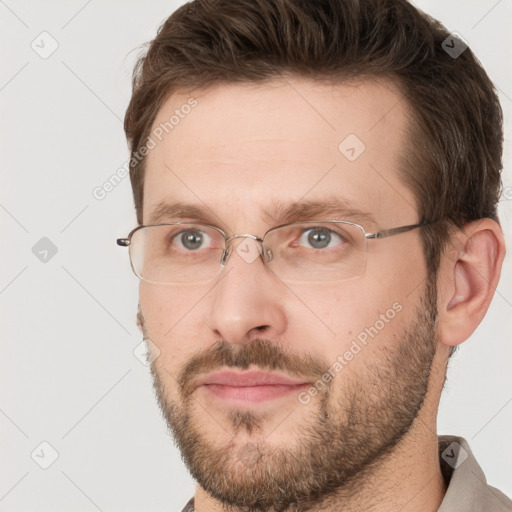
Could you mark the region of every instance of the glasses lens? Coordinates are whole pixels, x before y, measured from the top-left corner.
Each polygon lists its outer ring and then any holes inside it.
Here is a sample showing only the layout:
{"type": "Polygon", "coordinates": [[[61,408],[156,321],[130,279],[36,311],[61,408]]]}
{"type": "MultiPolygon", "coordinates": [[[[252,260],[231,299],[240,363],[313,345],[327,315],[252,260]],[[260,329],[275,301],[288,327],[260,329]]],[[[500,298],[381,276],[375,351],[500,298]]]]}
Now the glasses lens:
{"type": "Polygon", "coordinates": [[[341,222],[306,222],[283,226],[269,232],[265,240],[266,249],[271,251],[272,257],[268,263],[269,268],[280,278],[284,281],[309,282],[332,281],[342,281],[359,277],[364,273],[366,265],[366,240],[363,229],[359,226],[354,224],[341,222]]]}
{"type": "Polygon", "coordinates": [[[194,284],[212,279],[221,270],[220,259],[224,251],[225,240],[220,232],[212,228],[198,224],[175,224],[167,225],[147,226],[139,229],[132,236],[130,247],[130,258],[133,270],[137,276],[146,281],[158,284],[194,284]]]}

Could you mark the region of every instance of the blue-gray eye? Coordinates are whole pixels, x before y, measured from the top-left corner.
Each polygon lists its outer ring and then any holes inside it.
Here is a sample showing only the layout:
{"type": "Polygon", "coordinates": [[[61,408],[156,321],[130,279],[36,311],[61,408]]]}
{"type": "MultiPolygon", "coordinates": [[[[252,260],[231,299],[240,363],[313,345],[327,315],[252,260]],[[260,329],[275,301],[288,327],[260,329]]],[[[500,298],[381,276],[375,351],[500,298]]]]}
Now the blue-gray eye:
{"type": "Polygon", "coordinates": [[[203,246],[204,242],[209,242],[211,243],[210,236],[204,232],[199,230],[188,230],[180,233],[174,239],[177,245],[180,249],[184,249],[188,251],[193,251],[199,249],[203,246]]]}
{"type": "Polygon", "coordinates": [[[303,245],[307,244],[310,248],[317,249],[322,249],[332,247],[344,241],[340,235],[329,229],[321,227],[316,227],[304,231],[299,240],[299,245],[303,245]]]}

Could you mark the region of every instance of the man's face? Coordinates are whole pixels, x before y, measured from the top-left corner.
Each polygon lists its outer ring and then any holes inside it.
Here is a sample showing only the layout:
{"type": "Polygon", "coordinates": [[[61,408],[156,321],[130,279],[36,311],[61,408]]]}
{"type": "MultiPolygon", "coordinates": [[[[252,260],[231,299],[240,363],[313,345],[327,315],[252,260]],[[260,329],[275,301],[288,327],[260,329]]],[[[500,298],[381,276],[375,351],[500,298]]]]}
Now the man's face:
{"type": "MultiPolygon", "coordinates": [[[[161,351],[151,366],[159,403],[193,476],[213,497],[235,505],[278,509],[298,500],[314,500],[333,491],[373,464],[406,434],[423,402],[428,382],[428,372],[435,349],[435,288],[428,285],[418,230],[368,242],[366,270],[359,278],[340,282],[303,283],[283,281],[266,268],[262,258],[248,261],[234,249],[219,277],[205,284],[157,285],[140,281],[140,322],[146,337],[161,351]],[[240,376],[254,370],[290,379],[295,385],[254,386],[250,381],[211,385],[213,373],[228,371],[240,376]]],[[[221,85],[191,94],[173,94],[160,111],[152,128],[168,121],[176,110],[189,111],[148,155],[144,189],[144,224],[152,223],[152,214],[159,203],[187,203],[206,209],[206,221],[231,233],[262,235],[281,222],[273,207],[337,199],[351,205],[345,215],[337,211],[298,220],[347,220],[360,223],[367,232],[418,223],[417,203],[411,191],[397,178],[407,143],[407,104],[390,83],[365,82],[332,86],[301,79],[257,85],[221,85]],[[193,109],[180,109],[192,95],[198,102],[193,109]]],[[[200,222],[196,218],[172,216],[159,222],[200,222]]],[[[236,248],[246,237],[233,241],[236,248]]]]}

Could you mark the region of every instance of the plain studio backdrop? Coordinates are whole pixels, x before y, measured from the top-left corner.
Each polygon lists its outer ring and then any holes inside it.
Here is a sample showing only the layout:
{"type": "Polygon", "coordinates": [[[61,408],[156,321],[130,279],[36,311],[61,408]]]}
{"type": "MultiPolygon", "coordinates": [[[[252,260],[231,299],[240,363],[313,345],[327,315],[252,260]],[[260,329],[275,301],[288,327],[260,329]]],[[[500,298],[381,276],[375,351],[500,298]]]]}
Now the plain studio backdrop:
{"type": "MultiPolygon", "coordinates": [[[[115,237],[125,236],[136,223],[128,176],[101,198],[95,192],[129,160],[122,122],[131,91],[131,73],[140,45],[153,38],[159,25],[183,2],[173,1],[30,1],[0,0],[2,49],[0,82],[2,179],[0,209],[2,232],[2,268],[0,290],[2,323],[1,390],[1,457],[0,508],[1,512],[178,511],[194,493],[194,484],[173,444],[154,398],[149,370],[139,359],[142,339],[135,322],[139,280],[130,271],[127,250],[116,246],[115,237]]],[[[511,153],[512,87],[511,0],[417,0],[416,5],[443,22],[450,31],[458,32],[469,44],[499,90],[505,117],[505,193],[500,205],[500,215],[509,250],[498,289],[485,320],[452,359],[439,414],[439,432],[465,436],[491,484],[512,496],[512,347],[511,343],[512,291],[512,196],[511,153]]]]}

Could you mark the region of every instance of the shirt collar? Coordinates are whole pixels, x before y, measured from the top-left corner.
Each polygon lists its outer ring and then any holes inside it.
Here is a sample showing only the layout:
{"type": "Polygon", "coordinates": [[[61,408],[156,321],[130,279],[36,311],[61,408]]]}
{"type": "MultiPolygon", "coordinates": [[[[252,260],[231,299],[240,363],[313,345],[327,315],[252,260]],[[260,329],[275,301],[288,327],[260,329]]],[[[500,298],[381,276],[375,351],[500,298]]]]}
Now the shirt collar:
{"type": "Polygon", "coordinates": [[[485,476],[474,456],[466,440],[460,437],[444,435],[438,437],[441,469],[447,486],[447,490],[438,512],[467,512],[488,511],[497,512],[506,511],[510,512],[512,503],[504,494],[487,484],[485,476]]]}

